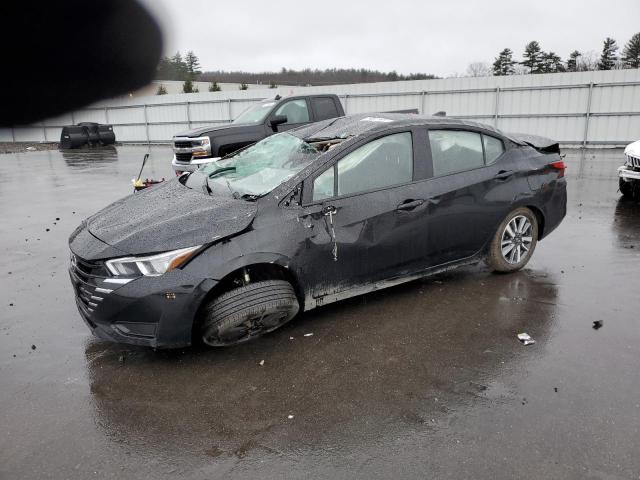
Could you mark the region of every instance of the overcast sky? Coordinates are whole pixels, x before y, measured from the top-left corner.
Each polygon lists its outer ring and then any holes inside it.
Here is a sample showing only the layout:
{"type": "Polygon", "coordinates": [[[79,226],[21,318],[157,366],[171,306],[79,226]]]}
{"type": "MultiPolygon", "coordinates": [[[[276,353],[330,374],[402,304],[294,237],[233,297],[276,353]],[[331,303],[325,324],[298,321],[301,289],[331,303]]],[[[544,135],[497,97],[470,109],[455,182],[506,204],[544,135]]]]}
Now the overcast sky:
{"type": "Polygon", "coordinates": [[[442,0],[438,1],[416,0],[377,1],[329,0],[310,2],[303,0],[237,0],[233,1],[177,0],[144,0],[158,16],[165,31],[167,54],[192,50],[198,55],[203,70],[240,70],[256,72],[268,70],[341,67],[369,68],[387,71],[432,73],[441,76],[464,72],[469,63],[479,61],[491,63],[501,48],[510,47],[519,60],[526,42],[537,39],[545,51],[554,51],[565,59],[572,50],[601,52],[604,37],[614,37],[621,49],[633,34],[640,31],[640,0],[581,1],[565,0],[506,1],[442,0]]]}

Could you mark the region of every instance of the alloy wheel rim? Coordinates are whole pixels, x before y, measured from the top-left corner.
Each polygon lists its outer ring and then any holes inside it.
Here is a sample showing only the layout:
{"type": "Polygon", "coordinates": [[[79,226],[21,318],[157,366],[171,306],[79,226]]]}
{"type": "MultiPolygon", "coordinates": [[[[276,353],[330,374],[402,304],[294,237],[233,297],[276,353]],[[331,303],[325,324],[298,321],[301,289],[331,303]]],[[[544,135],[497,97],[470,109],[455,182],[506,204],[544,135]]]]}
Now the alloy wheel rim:
{"type": "Polygon", "coordinates": [[[532,224],[526,216],[522,215],[518,215],[511,219],[506,226],[503,232],[501,240],[501,250],[503,258],[510,264],[514,265],[519,263],[525,259],[529,255],[533,240],[532,229],[532,224]]]}

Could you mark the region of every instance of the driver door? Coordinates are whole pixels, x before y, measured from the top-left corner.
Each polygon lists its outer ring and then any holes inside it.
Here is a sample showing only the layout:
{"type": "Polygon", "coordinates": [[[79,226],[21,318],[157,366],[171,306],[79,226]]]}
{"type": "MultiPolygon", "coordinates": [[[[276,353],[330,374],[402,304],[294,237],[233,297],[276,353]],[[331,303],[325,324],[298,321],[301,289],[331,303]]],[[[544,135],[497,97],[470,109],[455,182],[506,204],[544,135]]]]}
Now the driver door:
{"type": "Polygon", "coordinates": [[[426,203],[417,196],[417,189],[414,183],[414,162],[415,154],[411,131],[407,131],[379,137],[357,148],[340,159],[323,172],[308,180],[311,190],[311,203],[303,207],[300,222],[308,231],[301,264],[304,276],[316,301],[321,302],[321,297],[334,294],[412,271],[424,258],[426,243],[420,240],[424,235],[426,203]]]}
{"type": "Polygon", "coordinates": [[[276,116],[287,116],[287,122],[277,126],[277,132],[281,132],[292,129],[311,122],[311,116],[309,106],[307,100],[303,98],[293,99],[285,102],[277,108],[269,118],[269,122],[276,116]]]}

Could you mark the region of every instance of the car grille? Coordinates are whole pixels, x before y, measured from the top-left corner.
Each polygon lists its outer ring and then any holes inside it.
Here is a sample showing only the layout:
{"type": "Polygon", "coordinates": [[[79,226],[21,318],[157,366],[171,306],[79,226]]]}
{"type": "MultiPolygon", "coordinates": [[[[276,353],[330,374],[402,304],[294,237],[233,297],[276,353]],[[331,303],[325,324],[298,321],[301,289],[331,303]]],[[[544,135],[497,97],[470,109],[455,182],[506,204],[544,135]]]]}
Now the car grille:
{"type": "Polygon", "coordinates": [[[92,314],[99,306],[107,294],[113,290],[104,288],[98,286],[101,281],[109,276],[107,269],[103,263],[91,262],[82,259],[71,253],[71,264],[69,272],[79,308],[85,317],[89,320],[92,314]]]}
{"type": "Polygon", "coordinates": [[[192,157],[191,153],[176,153],[176,160],[180,162],[183,162],[188,163],[191,161],[191,157],[192,157]]]}
{"type": "Polygon", "coordinates": [[[640,168],[640,158],[633,157],[629,155],[627,155],[627,160],[629,164],[630,165],[636,168],[640,168]]]}
{"type": "Polygon", "coordinates": [[[192,142],[190,141],[175,141],[174,144],[175,148],[192,148],[192,142]]]}

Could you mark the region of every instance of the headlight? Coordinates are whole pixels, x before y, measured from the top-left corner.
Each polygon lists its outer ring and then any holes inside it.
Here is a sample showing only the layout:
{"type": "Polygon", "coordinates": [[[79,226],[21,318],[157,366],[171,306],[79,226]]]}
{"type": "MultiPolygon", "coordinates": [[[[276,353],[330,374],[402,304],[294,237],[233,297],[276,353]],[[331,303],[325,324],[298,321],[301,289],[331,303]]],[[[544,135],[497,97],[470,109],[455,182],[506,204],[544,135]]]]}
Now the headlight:
{"type": "Polygon", "coordinates": [[[175,269],[179,267],[192,257],[201,246],[195,246],[187,248],[176,250],[154,255],[141,257],[127,257],[110,260],[105,263],[110,272],[116,276],[137,276],[141,275],[148,276],[158,276],[175,269]]]}

